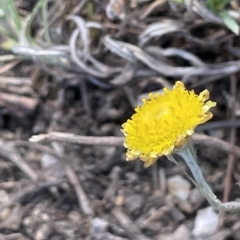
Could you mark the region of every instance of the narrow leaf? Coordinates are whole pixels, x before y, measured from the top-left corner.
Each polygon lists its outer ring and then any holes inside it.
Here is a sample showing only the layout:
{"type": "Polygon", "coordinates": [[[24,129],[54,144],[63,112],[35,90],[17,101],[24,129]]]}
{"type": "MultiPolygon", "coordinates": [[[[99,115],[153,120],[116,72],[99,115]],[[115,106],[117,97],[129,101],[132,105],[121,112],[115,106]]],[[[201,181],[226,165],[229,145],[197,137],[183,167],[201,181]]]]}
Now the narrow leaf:
{"type": "Polygon", "coordinates": [[[220,12],[219,14],[228,28],[237,35],[239,35],[240,27],[236,21],[225,11],[220,12]]]}

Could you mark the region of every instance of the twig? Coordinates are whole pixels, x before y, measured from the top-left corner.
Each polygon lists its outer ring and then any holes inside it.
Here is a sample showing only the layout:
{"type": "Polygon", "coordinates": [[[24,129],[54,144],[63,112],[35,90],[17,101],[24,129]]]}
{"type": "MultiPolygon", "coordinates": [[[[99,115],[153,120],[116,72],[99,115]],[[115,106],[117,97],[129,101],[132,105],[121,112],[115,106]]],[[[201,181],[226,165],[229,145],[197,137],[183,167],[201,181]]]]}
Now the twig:
{"type": "Polygon", "coordinates": [[[59,155],[53,150],[49,147],[41,145],[41,144],[30,142],[25,141],[21,140],[18,140],[14,142],[15,146],[18,147],[23,147],[32,148],[39,151],[52,155],[58,158],[59,158],[59,155]]]}
{"type": "Polygon", "coordinates": [[[122,137],[102,137],[88,136],[84,136],[76,135],[71,133],[55,132],[51,132],[47,134],[33,135],[29,140],[30,142],[34,142],[51,141],[65,142],[78,144],[91,145],[97,145],[116,146],[122,146],[124,138],[122,137]]]}
{"type": "Polygon", "coordinates": [[[89,201],[77,176],[75,172],[72,168],[69,161],[66,156],[61,156],[65,154],[57,152],[53,150],[48,147],[35,143],[22,141],[17,141],[16,140],[15,145],[21,147],[26,147],[33,148],[52,155],[56,157],[60,160],[65,161],[66,166],[65,167],[66,174],[69,181],[73,186],[77,196],[80,208],[81,208],[84,214],[89,215],[93,215],[93,211],[92,209],[89,201]]]}
{"type": "Polygon", "coordinates": [[[142,20],[146,18],[151,12],[164,4],[165,4],[166,0],[158,0],[153,2],[152,2],[142,14],[141,13],[140,19],[142,20]]]}
{"type": "Polygon", "coordinates": [[[153,189],[158,191],[160,190],[160,186],[159,173],[158,162],[156,162],[156,165],[152,166],[150,170],[151,172],[152,179],[153,189]]]}
{"type": "Polygon", "coordinates": [[[89,215],[93,215],[93,211],[91,207],[90,203],[86,195],[78,178],[76,174],[72,168],[68,163],[65,168],[67,176],[69,180],[73,186],[77,195],[78,200],[80,208],[81,208],[84,214],[89,215]]]}
{"type": "MultiPolygon", "coordinates": [[[[223,202],[227,202],[229,199],[230,192],[232,183],[231,179],[235,161],[235,157],[234,155],[230,153],[228,157],[228,161],[227,166],[226,176],[224,180],[224,191],[223,202]]],[[[235,110],[236,92],[237,84],[237,80],[235,75],[231,75],[231,82],[230,86],[231,90],[231,93],[233,100],[231,108],[231,119],[234,121],[236,119],[235,110]]],[[[230,132],[230,145],[231,143],[234,147],[236,140],[236,129],[235,127],[231,127],[230,132]]]]}
{"type": "Polygon", "coordinates": [[[145,219],[144,220],[141,224],[141,228],[145,228],[144,227],[149,225],[153,222],[157,220],[159,220],[164,216],[162,215],[167,215],[165,214],[171,210],[174,207],[169,205],[165,205],[163,206],[158,209],[157,209],[152,213],[151,213],[149,217],[145,219]]]}
{"type": "Polygon", "coordinates": [[[0,74],[2,74],[6,72],[7,71],[8,71],[17,65],[20,61],[12,61],[14,62],[7,63],[4,65],[0,67],[0,74]]]}
{"type": "Polygon", "coordinates": [[[223,229],[221,230],[219,232],[219,230],[214,234],[208,237],[204,238],[206,240],[213,240],[226,239],[231,238],[232,234],[232,230],[230,229],[223,229]]]}
{"type": "Polygon", "coordinates": [[[121,225],[126,231],[130,238],[134,240],[151,240],[148,237],[144,236],[136,225],[122,212],[120,208],[115,208],[112,210],[112,214],[121,225]]]}
{"type": "Polygon", "coordinates": [[[52,145],[54,149],[57,153],[60,159],[64,160],[66,165],[65,168],[66,175],[68,179],[73,186],[77,196],[80,209],[82,209],[83,213],[87,215],[93,215],[93,211],[91,207],[90,201],[89,201],[80,181],[77,175],[73,169],[71,165],[71,161],[70,161],[66,158],[61,159],[61,156],[64,156],[64,148],[59,145],[59,144],[55,142],[56,143],[52,143],[52,145]]]}
{"type": "Polygon", "coordinates": [[[230,153],[234,154],[235,156],[240,158],[240,148],[235,145],[234,146],[225,141],[219,139],[215,137],[208,136],[203,134],[194,134],[193,137],[194,142],[197,144],[203,145],[204,146],[213,147],[224,151],[230,153]]]}
{"type": "MultiPolygon", "coordinates": [[[[69,160],[67,156],[65,155],[58,156],[60,155],[54,150],[47,146],[44,146],[40,144],[32,142],[18,140],[14,142],[16,147],[23,147],[32,148],[39,151],[49,154],[57,158],[66,162],[69,162],[69,160]]],[[[84,169],[80,169],[81,174],[82,174],[88,178],[93,179],[101,183],[102,185],[107,186],[108,186],[109,182],[105,179],[101,177],[96,176],[95,174],[91,173],[84,169]]]]}
{"type": "Polygon", "coordinates": [[[2,142],[0,149],[0,155],[5,158],[12,162],[23,172],[33,181],[35,182],[36,181],[38,177],[34,170],[25,162],[13,147],[12,148],[6,144],[2,142]]]}
{"type": "Polygon", "coordinates": [[[16,193],[11,196],[7,203],[0,205],[0,212],[6,208],[11,206],[16,202],[20,200],[26,196],[27,195],[31,193],[40,191],[43,189],[49,188],[53,186],[59,185],[65,182],[61,181],[46,181],[48,182],[43,182],[37,185],[38,186],[34,185],[30,186],[24,188],[20,190],[16,193]]]}
{"type": "Polygon", "coordinates": [[[89,0],[84,0],[80,2],[79,5],[74,8],[73,7],[72,14],[73,15],[74,15],[78,13],[82,10],[84,6],[88,1],[89,0]]]}
{"type": "Polygon", "coordinates": [[[27,239],[25,238],[24,238],[22,233],[9,233],[11,234],[3,235],[5,234],[0,234],[0,240],[8,240],[23,239],[27,239]]]}
{"type": "Polygon", "coordinates": [[[239,128],[240,126],[240,119],[225,119],[227,120],[213,121],[212,121],[208,123],[206,123],[202,125],[200,125],[197,127],[197,131],[210,130],[220,128],[218,129],[223,128],[239,128]]]}
{"type": "Polygon", "coordinates": [[[21,60],[23,57],[19,56],[11,55],[1,55],[0,58],[0,62],[13,61],[21,60]]]}
{"type": "Polygon", "coordinates": [[[112,170],[110,174],[111,178],[111,182],[109,183],[107,188],[104,193],[104,197],[103,198],[104,200],[109,199],[112,201],[114,201],[115,196],[115,192],[116,192],[119,186],[119,177],[120,179],[121,168],[117,166],[115,166],[112,170]]]}
{"type": "Polygon", "coordinates": [[[92,113],[91,114],[91,109],[88,97],[88,94],[87,87],[85,79],[81,79],[79,83],[80,90],[82,103],[83,104],[83,108],[84,108],[88,116],[90,117],[92,113]]]}
{"type": "Polygon", "coordinates": [[[165,170],[164,168],[160,168],[158,172],[159,184],[160,194],[159,192],[160,197],[162,197],[166,195],[167,189],[166,177],[165,170]]]}
{"type": "MultiPolygon", "coordinates": [[[[123,145],[124,137],[108,137],[106,136],[102,137],[88,136],[84,136],[76,135],[71,133],[55,132],[51,132],[47,134],[33,135],[28,141],[32,142],[54,141],[72,143],[76,144],[91,145],[95,145],[116,146],[121,146],[123,145]]],[[[229,153],[233,153],[235,156],[240,157],[240,148],[235,145],[233,146],[227,142],[219,139],[215,137],[208,136],[203,134],[194,134],[193,137],[194,142],[201,145],[205,146],[212,147],[225,151],[229,153]]]]}
{"type": "Polygon", "coordinates": [[[22,96],[16,95],[17,94],[4,93],[0,93],[0,107],[2,107],[6,109],[12,114],[14,114],[20,117],[30,114],[35,110],[38,103],[38,99],[22,96]]]}
{"type": "Polygon", "coordinates": [[[44,0],[46,1],[43,1],[42,8],[42,14],[43,22],[44,34],[45,40],[49,43],[51,43],[51,38],[49,32],[48,14],[48,0],[44,0]]]}

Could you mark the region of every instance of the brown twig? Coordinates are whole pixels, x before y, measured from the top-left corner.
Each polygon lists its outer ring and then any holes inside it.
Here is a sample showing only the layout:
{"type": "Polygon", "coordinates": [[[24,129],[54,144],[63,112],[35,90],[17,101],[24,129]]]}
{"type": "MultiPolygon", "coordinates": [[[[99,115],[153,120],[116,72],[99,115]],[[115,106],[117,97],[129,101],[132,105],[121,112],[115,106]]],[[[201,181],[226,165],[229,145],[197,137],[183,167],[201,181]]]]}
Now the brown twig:
{"type": "Polygon", "coordinates": [[[80,180],[74,170],[71,164],[71,160],[70,162],[66,157],[65,158],[61,158],[61,156],[65,156],[64,150],[64,148],[58,145],[60,144],[57,143],[53,143],[52,145],[54,149],[58,155],[60,160],[65,160],[65,169],[66,175],[69,181],[72,185],[74,189],[77,196],[78,201],[80,209],[82,209],[83,213],[87,215],[93,215],[93,210],[92,210],[90,202],[83,188],[80,180]]]}
{"type": "MultiPolygon", "coordinates": [[[[60,155],[54,150],[47,146],[44,146],[40,144],[32,142],[20,140],[18,140],[14,142],[16,147],[25,147],[34,149],[51,155],[57,158],[66,162],[69,162],[69,160],[67,156],[65,155],[58,156],[60,155]]],[[[102,185],[106,186],[108,185],[108,181],[105,179],[101,177],[96,176],[95,174],[91,173],[84,169],[80,169],[81,174],[82,174],[88,178],[93,179],[96,181],[100,182],[102,185]]]]}
{"type": "Polygon", "coordinates": [[[81,208],[84,214],[89,215],[93,215],[93,211],[92,209],[89,201],[78,178],[75,172],[69,164],[67,164],[65,170],[66,170],[66,174],[69,180],[73,186],[77,195],[78,200],[80,208],[81,208]]]}
{"type": "Polygon", "coordinates": [[[203,134],[194,134],[193,137],[194,142],[197,144],[209,147],[213,147],[218,149],[221,150],[225,151],[225,152],[234,154],[235,156],[240,158],[240,148],[235,145],[234,146],[227,142],[219,139],[215,137],[208,136],[203,134]]]}
{"type": "Polygon", "coordinates": [[[225,119],[227,120],[212,121],[208,123],[202,124],[204,125],[200,125],[197,127],[197,131],[210,130],[214,129],[231,128],[231,127],[234,128],[239,128],[240,126],[240,119],[225,119]]]}
{"type": "Polygon", "coordinates": [[[36,181],[38,177],[34,170],[27,164],[17,152],[17,150],[13,147],[2,142],[2,143],[0,147],[0,155],[13,163],[23,172],[33,181],[35,182],[36,181]]]}
{"type": "Polygon", "coordinates": [[[40,151],[50,154],[65,162],[66,166],[65,167],[66,175],[69,181],[72,185],[73,186],[77,196],[79,204],[79,206],[82,210],[84,214],[88,215],[92,215],[93,213],[90,203],[84,191],[80,181],[78,177],[73,169],[70,164],[71,164],[67,157],[63,154],[55,151],[49,148],[50,147],[43,146],[39,144],[31,142],[19,141],[15,141],[15,145],[19,147],[26,147],[33,148],[40,151]]]}
{"type": "Polygon", "coordinates": [[[0,107],[2,107],[12,114],[22,117],[26,115],[30,114],[35,110],[38,103],[38,100],[34,98],[22,96],[14,94],[6,93],[0,93],[0,107]]]}
{"type": "Polygon", "coordinates": [[[150,240],[148,237],[144,236],[136,225],[129,219],[127,215],[122,212],[120,208],[115,208],[112,210],[112,214],[125,230],[129,236],[131,240],[150,240]]]}
{"type": "Polygon", "coordinates": [[[53,186],[59,185],[65,182],[61,181],[47,181],[45,182],[40,183],[37,185],[32,185],[24,188],[20,190],[11,196],[9,200],[4,204],[2,205],[0,205],[0,212],[6,208],[11,206],[15,203],[23,198],[27,195],[31,193],[40,191],[43,189],[49,188],[53,186]]]}
{"type": "Polygon", "coordinates": [[[14,67],[20,62],[18,61],[12,61],[14,62],[7,63],[0,67],[0,74],[2,74],[7,71],[8,71],[14,67]]]}
{"type": "MultiPolygon", "coordinates": [[[[6,235],[4,234],[0,234],[0,240],[14,240],[18,239],[21,240],[26,239],[23,235],[22,233],[11,233],[6,235]]],[[[29,239],[28,237],[27,239],[29,239]]]]}
{"type": "Polygon", "coordinates": [[[57,132],[51,132],[47,134],[33,135],[28,141],[33,142],[52,141],[65,142],[77,144],[92,145],[97,145],[116,146],[122,146],[124,138],[122,137],[104,137],[86,136],[82,136],[69,133],[57,132]]]}
{"type": "MultiPolygon", "coordinates": [[[[105,137],[85,136],[81,136],[69,133],[57,132],[51,132],[47,134],[34,135],[28,140],[31,142],[55,141],[60,142],[64,142],[77,144],[90,145],[95,145],[116,146],[121,146],[123,145],[124,137],[111,137],[103,136],[105,137]]],[[[208,136],[203,134],[194,134],[193,139],[196,144],[200,144],[200,145],[212,147],[222,150],[229,153],[233,153],[235,156],[240,157],[240,148],[235,145],[233,146],[227,142],[219,139],[215,137],[208,136]]]]}
{"type": "Polygon", "coordinates": [[[153,222],[157,220],[160,220],[163,216],[164,215],[171,210],[173,206],[167,205],[165,205],[163,206],[158,209],[157,209],[152,213],[151,213],[149,217],[144,220],[141,224],[141,228],[145,228],[144,227],[149,225],[153,222]]]}
{"type": "MultiPolygon", "coordinates": [[[[232,174],[235,162],[235,155],[230,153],[228,157],[228,161],[227,165],[226,176],[224,180],[224,191],[223,202],[227,202],[229,199],[230,192],[232,183],[231,177],[232,179],[232,174]]],[[[231,94],[233,99],[231,109],[231,119],[234,121],[236,119],[235,110],[236,92],[237,84],[237,80],[235,75],[231,75],[231,79],[230,88],[231,94]]],[[[230,144],[234,146],[236,141],[236,129],[235,127],[231,127],[230,132],[230,144]]]]}
{"type": "Polygon", "coordinates": [[[18,140],[14,142],[15,146],[18,147],[22,147],[34,149],[39,151],[42,152],[52,155],[58,158],[59,158],[59,155],[53,150],[49,147],[45,146],[42,145],[37,143],[20,140],[18,140]]]}
{"type": "Polygon", "coordinates": [[[157,8],[163,5],[164,3],[165,5],[166,0],[158,0],[153,2],[152,2],[142,14],[141,13],[140,19],[142,20],[146,18],[149,14],[157,8]]]}

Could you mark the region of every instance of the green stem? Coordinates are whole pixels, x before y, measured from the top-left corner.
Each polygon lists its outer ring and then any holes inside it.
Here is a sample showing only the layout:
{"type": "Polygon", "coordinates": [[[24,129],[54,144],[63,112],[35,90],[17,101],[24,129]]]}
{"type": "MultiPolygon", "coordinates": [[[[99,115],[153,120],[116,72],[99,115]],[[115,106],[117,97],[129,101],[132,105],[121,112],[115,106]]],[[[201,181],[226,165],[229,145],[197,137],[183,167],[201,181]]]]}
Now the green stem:
{"type": "MultiPolygon", "coordinates": [[[[213,207],[219,209],[219,207],[221,203],[217,198],[208,184],[205,180],[202,173],[200,168],[197,162],[193,147],[188,145],[187,147],[175,153],[180,156],[181,156],[189,168],[195,180],[196,187],[198,188],[201,193],[208,201],[213,207]]],[[[192,146],[192,143],[188,143],[191,144],[192,146]]]]}
{"type": "Polygon", "coordinates": [[[48,0],[45,0],[43,3],[42,10],[42,14],[43,22],[44,32],[45,40],[49,43],[51,43],[51,39],[49,34],[48,19],[48,11],[47,7],[48,3],[48,0]]]}
{"type": "MultiPolygon", "coordinates": [[[[240,210],[240,202],[236,202],[230,201],[232,202],[221,203],[221,202],[216,196],[204,178],[200,168],[197,162],[197,158],[194,149],[193,143],[192,143],[190,139],[181,149],[174,150],[174,154],[181,156],[181,157],[184,161],[188,167],[192,174],[193,178],[189,176],[189,179],[192,181],[202,194],[212,206],[214,208],[220,211],[235,212],[239,212],[240,210]]],[[[172,161],[173,159],[175,163],[177,163],[175,159],[174,159],[172,155],[171,154],[168,158],[172,161]]]]}

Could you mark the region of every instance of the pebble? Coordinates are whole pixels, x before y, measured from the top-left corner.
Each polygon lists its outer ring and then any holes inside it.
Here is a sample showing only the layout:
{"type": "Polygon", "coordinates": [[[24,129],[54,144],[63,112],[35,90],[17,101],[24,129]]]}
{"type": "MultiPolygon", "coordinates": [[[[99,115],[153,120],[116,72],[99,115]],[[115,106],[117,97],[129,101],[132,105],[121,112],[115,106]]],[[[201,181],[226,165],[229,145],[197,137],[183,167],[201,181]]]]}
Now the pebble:
{"type": "Polygon", "coordinates": [[[125,175],[126,178],[128,183],[138,183],[139,182],[139,178],[137,174],[134,172],[127,172],[125,175]]]}
{"type": "Polygon", "coordinates": [[[135,216],[140,214],[144,203],[144,197],[140,194],[136,194],[132,195],[126,198],[126,204],[125,202],[126,207],[128,210],[130,215],[135,215],[135,216]]]}
{"type": "Polygon", "coordinates": [[[45,153],[42,155],[41,162],[42,168],[47,168],[54,164],[55,164],[59,161],[58,160],[55,156],[45,153]]]}
{"type": "Polygon", "coordinates": [[[201,194],[199,190],[197,188],[193,188],[195,189],[192,189],[189,196],[189,200],[191,203],[191,204],[195,205],[204,200],[204,198],[201,194]]]}
{"type": "Polygon", "coordinates": [[[5,220],[9,217],[11,213],[11,209],[9,208],[5,208],[5,209],[1,211],[0,215],[0,219],[4,221],[5,220]]]}
{"type": "Polygon", "coordinates": [[[9,200],[9,196],[6,191],[2,190],[0,190],[0,203],[1,205],[7,203],[9,200]]]}
{"type": "Polygon", "coordinates": [[[176,197],[177,198],[182,201],[186,200],[188,197],[190,192],[190,188],[191,186],[189,182],[181,176],[180,175],[176,175],[176,176],[171,177],[167,179],[167,184],[169,193],[176,197]]]}
{"type": "Polygon", "coordinates": [[[35,238],[33,239],[39,240],[48,239],[48,238],[50,234],[51,233],[49,224],[42,224],[38,229],[35,234],[35,238]]]}
{"type": "Polygon", "coordinates": [[[171,234],[167,236],[163,237],[162,236],[162,240],[189,240],[193,239],[191,237],[191,233],[189,229],[183,224],[181,225],[171,234]]]}
{"type": "Polygon", "coordinates": [[[215,213],[213,208],[212,207],[209,207],[202,209],[197,212],[197,215],[194,222],[194,227],[192,232],[196,240],[202,240],[209,236],[213,234],[217,231],[219,222],[219,217],[217,213],[215,213]]]}
{"type": "Polygon", "coordinates": [[[1,227],[3,228],[7,228],[14,231],[18,230],[21,224],[22,214],[23,216],[23,211],[22,207],[18,204],[11,209],[11,212],[9,216],[2,222],[1,223],[1,227]]]}
{"type": "Polygon", "coordinates": [[[69,220],[70,220],[76,224],[79,224],[79,226],[82,220],[82,218],[80,214],[78,213],[80,212],[75,211],[71,211],[68,216],[69,220]]]}
{"type": "Polygon", "coordinates": [[[101,233],[106,232],[109,225],[109,224],[106,220],[99,218],[94,218],[91,222],[91,230],[93,235],[96,235],[101,233]]]}
{"type": "Polygon", "coordinates": [[[125,196],[123,195],[117,195],[115,201],[116,206],[123,206],[125,202],[125,196]]]}

